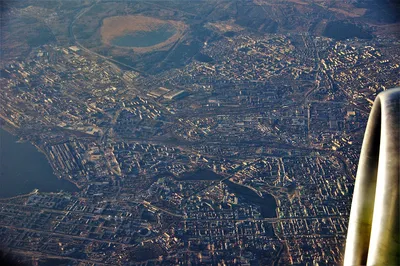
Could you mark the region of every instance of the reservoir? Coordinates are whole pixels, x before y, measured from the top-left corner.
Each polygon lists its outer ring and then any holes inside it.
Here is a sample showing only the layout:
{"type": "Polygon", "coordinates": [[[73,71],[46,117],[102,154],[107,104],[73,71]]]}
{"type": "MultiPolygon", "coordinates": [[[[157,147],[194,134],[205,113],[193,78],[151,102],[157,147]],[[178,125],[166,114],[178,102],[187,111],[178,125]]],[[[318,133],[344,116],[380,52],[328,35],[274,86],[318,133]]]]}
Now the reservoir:
{"type": "Polygon", "coordinates": [[[112,39],[111,43],[114,45],[124,47],[148,47],[156,45],[163,42],[167,40],[175,34],[176,30],[172,27],[166,25],[153,31],[139,31],[122,35],[112,39]]]}
{"type": "Polygon", "coordinates": [[[72,183],[58,178],[54,175],[53,170],[44,154],[38,151],[35,146],[28,142],[18,143],[18,138],[0,128],[0,198],[10,197],[29,193],[36,189],[42,192],[57,192],[61,190],[71,192],[75,192],[79,189],[72,183]]]}
{"type": "Polygon", "coordinates": [[[356,37],[362,39],[372,39],[373,36],[368,32],[363,29],[357,25],[342,21],[332,21],[327,24],[327,25],[323,33],[323,36],[335,39],[336,40],[342,40],[350,38],[354,38],[356,37]]]}

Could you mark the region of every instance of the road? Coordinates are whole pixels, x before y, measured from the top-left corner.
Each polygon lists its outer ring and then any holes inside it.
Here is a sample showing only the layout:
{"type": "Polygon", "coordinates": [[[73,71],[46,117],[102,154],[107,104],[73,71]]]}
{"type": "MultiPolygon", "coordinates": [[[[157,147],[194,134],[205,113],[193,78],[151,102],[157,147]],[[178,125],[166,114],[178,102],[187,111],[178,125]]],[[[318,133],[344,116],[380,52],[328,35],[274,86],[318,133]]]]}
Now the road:
{"type": "Polygon", "coordinates": [[[36,233],[52,235],[53,236],[57,236],[75,239],[80,240],[84,240],[101,243],[110,244],[124,245],[126,247],[133,247],[137,245],[135,245],[122,243],[120,242],[104,240],[100,240],[86,237],[76,236],[62,233],[58,233],[50,231],[40,230],[28,228],[20,227],[13,226],[0,224],[0,228],[5,228],[13,230],[23,230],[23,231],[36,233]]]}
{"type": "Polygon", "coordinates": [[[73,42],[77,46],[81,49],[88,53],[99,57],[109,62],[123,66],[132,70],[139,73],[144,76],[148,76],[148,74],[142,71],[124,63],[119,61],[112,58],[107,57],[88,49],[80,43],[78,41],[73,31],[73,27],[77,19],[81,17],[87,12],[94,6],[100,2],[100,0],[98,0],[88,7],[82,9],[75,17],[71,22],[69,25],[68,30],[69,28],[69,34],[73,42]]]}
{"type": "Polygon", "coordinates": [[[12,249],[12,253],[15,254],[19,254],[28,257],[36,258],[53,259],[59,259],[65,261],[63,260],[69,259],[73,261],[76,261],[90,264],[95,265],[112,265],[110,264],[104,263],[92,260],[84,259],[78,259],[73,257],[52,255],[47,253],[45,253],[38,251],[31,251],[20,249],[13,247],[12,249]]]}

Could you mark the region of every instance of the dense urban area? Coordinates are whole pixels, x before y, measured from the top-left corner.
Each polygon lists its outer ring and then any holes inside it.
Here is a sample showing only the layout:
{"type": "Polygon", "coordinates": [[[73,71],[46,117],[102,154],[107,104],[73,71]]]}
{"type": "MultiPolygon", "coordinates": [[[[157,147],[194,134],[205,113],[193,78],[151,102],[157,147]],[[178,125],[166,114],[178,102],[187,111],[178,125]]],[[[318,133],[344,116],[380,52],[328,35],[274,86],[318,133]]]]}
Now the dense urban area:
{"type": "MultiPolygon", "coordinates": [[[[68,265],[334,265],[342,262],[349,213],[359,153],[366,124],[373,101],[378,93],[400,85],[400,39],[388,35],[360,38],[337,39],[305,32],[270,33],[239,30],[202,43],[196,59],[186,61],[184,65],[153,72],[143,70],[89,49],[76,40],[64,43],[54,42],[33,46],[24,57],[17,57],[2,62],[0,81],[0,115],[2,127],[24,141],[31,142],[45,155],[57,177],[74,183],[78,189],[74,192],[65,191],[43,192],[39,189],[26,194],[0,199],[0,246],[24,262],[68,265]]],[[[12,9],[8,12],[37,16],[38,9],[28,7],[23,9],[12,9]]],[[[220,31],[221,24],[205,23],[209,30],[220,31]]],[[[81,18],[92,6],[81,8],[74,19],[81,18]]],[[[56,13],[43,19],[51,22],[56,13]]]]}

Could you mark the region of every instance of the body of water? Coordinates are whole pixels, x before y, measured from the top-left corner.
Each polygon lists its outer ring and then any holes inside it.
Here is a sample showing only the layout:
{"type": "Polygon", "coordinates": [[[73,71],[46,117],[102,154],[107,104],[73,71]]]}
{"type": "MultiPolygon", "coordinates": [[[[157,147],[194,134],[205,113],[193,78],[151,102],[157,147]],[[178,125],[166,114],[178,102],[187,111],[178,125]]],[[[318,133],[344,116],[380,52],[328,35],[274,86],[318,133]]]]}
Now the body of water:
{"type": "Polygon", "coordinates": [[[176,29],[169,27],[161,27],[156,30],[152,31],[141,31],[130,33],[114,38],[111,42],[114,45],[124,47],[148,47],[156,45],[163,42],[167,40],[171,37],[176,33],[176,29]]]}
{"type": "Polygon", "coordinates": [[[264,218],[276,218],[276,209],[277,207],[275,199],[272,195],[265,193],[264,192],[261,198],[256,192],[249,188],[235,183],[225,179],[224,183],[228,186],[228,189],[235,193],[238,197],[242,197],[246,201],[253,204],[260,206],[261,216],[264,218]]]}
{"type": "Polygon", "coordinates": [[[356,37],[362,39],[370,39],[373,37],[370,33],[358,26],[344,21],[332,21],[327,24],[327,25],[323,33],[324,36],[327,37],[332,38],[336,40],[342,40],[356,37]]]}
{"type": "Polygon", "coordinates": [[[6,131],[0,128],[0,197],[3,198],[29,193],[36,189],[43,192],[57,192],[61,190],[72,192],[78,191],[78,189],[73,183],[60,179],[55,176],[51,167],[45,155],[37,150],[35,146],[28,142],[18,143],[18,138],[12,135],[6,131]]]}
{"type": "MultiPolygon", "coordinates": [[[[275,199],[272,195],[265,193],[264,192],[261,198],[256,192],[249,188],[245,186],[227,180],[222,181],[227,185],[228,189],[233,192],[247,202],[253,204],[260,206],[261,214],[263,218],[272,218],[276,217],[276,209],[277,207],[275,199]]],[[[200,169],[200,170],[186,174],[182,177],[178,178],[174,177],[178,181],[208,181],[221,180],[225,178],[223,176],[219,175],[212,171],[207,169],[200,169]]]]}

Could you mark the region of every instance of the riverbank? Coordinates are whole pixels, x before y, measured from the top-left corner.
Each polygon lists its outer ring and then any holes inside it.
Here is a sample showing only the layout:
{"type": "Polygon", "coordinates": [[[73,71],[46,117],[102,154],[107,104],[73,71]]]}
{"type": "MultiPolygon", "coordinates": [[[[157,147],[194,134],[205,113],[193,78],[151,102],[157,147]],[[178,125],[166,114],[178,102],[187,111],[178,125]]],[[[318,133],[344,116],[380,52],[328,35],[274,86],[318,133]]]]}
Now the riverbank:
{"type": "Polygon", "coordinates": [[[208,169],[200,169],[193,172],[185,173],[182,177],[177,177],[170,173],[166,173],[153,178],[157,179],[163,176],[170,176],[175,180],[181,182],[186,181],[208,181],[213,182],[218,181],[222,182],[227,185],[228,189],[233,192],[239,197],[240,197],[245,201],[251,204],[258,205],[261,211],[261,216],[264,218],[273,218],[277,217],[277,200],[274,196],[270,194],[265,192],[263,193],[251,187],[237,183],[212,171],[208,169]]]}

